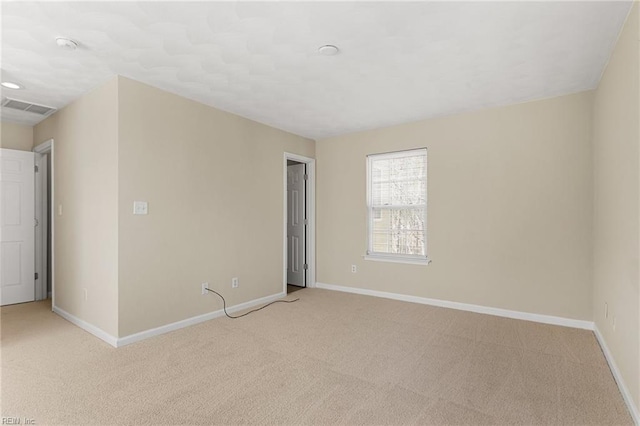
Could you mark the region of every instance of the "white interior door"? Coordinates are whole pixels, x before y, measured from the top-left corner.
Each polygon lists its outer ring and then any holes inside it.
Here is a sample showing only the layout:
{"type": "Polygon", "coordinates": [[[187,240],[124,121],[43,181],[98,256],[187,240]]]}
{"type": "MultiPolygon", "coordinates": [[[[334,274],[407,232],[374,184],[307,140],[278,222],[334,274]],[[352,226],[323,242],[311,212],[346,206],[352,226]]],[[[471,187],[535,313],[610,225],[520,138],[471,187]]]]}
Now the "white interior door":
{"type": "Polygon", "coordinates": [[[4,149],[0,149],[0,305],[5,305],[33,301],[35,296],[35,267],[34,263],[35,245],[35,234],[34,153],[30,152],[4,149]]]}
{"type": "Polygon", "coordinates": [[[305,174],[305,164],[295,164],[287,167],[287,251],[288,255],[287,260],[287,280],[288,284],[305,287],[305,249],[306,245],[305,218],[305,192],[306,188],[304,176],[305,174]]]}

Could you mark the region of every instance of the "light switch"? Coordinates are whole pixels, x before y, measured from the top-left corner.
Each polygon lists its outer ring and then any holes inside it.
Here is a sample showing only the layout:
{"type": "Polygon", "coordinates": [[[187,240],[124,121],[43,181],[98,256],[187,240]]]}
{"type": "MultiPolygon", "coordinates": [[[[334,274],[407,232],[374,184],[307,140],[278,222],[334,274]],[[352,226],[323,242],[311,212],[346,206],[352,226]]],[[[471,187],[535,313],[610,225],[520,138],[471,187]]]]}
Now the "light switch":
{"type": "Polygon", "coordinates": [[[134,201],[134,206],[133,213],[136,215],[144,215],[148,214],[148,203],[145,201],[134,201]]]}

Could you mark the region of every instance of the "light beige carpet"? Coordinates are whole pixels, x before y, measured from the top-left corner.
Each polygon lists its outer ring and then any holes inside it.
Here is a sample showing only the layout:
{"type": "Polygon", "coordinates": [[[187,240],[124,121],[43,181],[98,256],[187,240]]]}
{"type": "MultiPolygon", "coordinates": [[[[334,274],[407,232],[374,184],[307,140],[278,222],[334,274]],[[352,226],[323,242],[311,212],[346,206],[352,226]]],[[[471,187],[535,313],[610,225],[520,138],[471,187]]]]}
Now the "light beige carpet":
{"type": "Polygon", "coordinates": [[[633,424],[592,332],[356,295],[307,288],[294,293],[301,301],[291,304],[277,304],[238,320],[220,318],[118,349],[113,348],[52,313],[46,302],[2,307],[1,415],[34,419],[37,424],[398,424],[633,424]]]}

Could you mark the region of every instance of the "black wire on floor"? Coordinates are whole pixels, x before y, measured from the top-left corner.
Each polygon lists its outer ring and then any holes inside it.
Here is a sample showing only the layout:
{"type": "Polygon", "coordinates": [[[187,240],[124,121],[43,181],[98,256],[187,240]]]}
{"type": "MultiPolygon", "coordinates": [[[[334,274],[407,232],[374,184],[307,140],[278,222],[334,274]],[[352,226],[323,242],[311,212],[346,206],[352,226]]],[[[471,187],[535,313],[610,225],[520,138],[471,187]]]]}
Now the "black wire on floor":
{"type": "Polygon", "coordinates": [[[227,313],[226,308],[226,301],[224,297],[219,293],[206,287],[204,288],[208,291],[214,293],[222,299],[223,303],[223,309],[225,314],[228,318],[235,319],[243,317],[252,313],[263,309],[273,304],[278,303],[291,303],[295,302],[299,300],[298,298],[291,300],[279,300],[273,301],[259,308],[252,310],[241,315],[236,316],[232,316],[227,313]]]}

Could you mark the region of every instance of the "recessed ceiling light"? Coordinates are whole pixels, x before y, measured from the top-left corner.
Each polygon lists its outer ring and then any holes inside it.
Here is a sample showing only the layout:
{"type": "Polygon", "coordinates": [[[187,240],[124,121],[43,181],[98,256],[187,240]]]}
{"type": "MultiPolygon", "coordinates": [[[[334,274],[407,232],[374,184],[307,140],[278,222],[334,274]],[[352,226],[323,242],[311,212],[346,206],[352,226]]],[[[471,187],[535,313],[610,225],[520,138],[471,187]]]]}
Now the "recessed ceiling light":
{"type": "Polygon", "coordinates": [[[71,39],[63,37],[57,37],[56,40],[57,45],[62,48],[66,50],[74,50],[78,47],[78,43],[75,41],[71,39]]]}
{"type": "Polygon", "coordinates": [[[18,84],[13,82],[5,81],[6,82],[1,82],[0,85],[1,85],[6,88],[13,89],[20,89],[24,88],[22,86],[18,84]]]}
{"type": "Polygon", "coordinates": [[[318,52],[322,55],[327,56],[331,56],[336,55],[339,51],[338,47],[334,45],[324,45],[320,47],[319,46],[318,52]]]}

